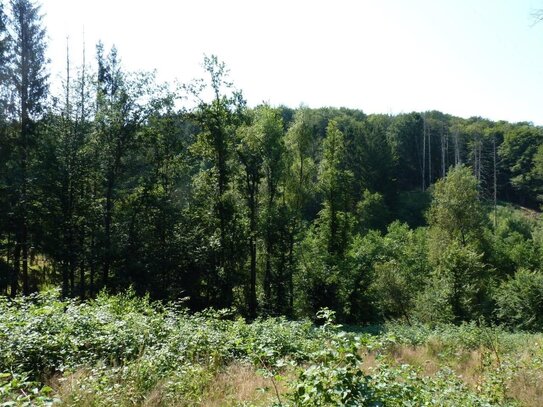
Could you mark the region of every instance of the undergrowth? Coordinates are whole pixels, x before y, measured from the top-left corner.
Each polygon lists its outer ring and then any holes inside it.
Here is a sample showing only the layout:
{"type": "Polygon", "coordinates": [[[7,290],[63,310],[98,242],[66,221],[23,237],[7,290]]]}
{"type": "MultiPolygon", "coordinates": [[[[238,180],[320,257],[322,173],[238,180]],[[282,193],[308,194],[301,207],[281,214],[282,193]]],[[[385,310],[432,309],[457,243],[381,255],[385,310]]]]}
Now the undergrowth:
{"type": "Polygon", "coordinates": [[[0,298],[0,373],[0,405],[149,406],[339,406],[480,406],[539,405],[543,399],[543,344],[541,335],[508,332],[499,328],[480,327],[474,324],[430,327],[389,324],[378,333],[368,331],[348,332],[334,322],[334,313],[323,309],[318,315],[322,322],[318,327],[308,321],[289,321],[283,318],[260,319],[249,323],[226,310],[191,314],[180,304],[165,305],[140,298],[129,292],[113,296],[102,294],[92,301],[81,303],[71,300],[60,300],[56,291],[13,300],[0,298]]]}

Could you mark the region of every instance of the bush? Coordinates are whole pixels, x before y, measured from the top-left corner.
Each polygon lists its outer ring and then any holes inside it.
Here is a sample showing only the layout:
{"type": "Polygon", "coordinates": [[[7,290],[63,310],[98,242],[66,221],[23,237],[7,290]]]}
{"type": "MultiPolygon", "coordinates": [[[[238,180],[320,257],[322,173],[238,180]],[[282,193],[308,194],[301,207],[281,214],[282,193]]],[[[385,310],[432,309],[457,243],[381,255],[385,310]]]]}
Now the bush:
{"type": "Polygon", "coordinates": [[[514,276],[500,285],[495,294],[495,299],[497,306],[496,315],[498,320],[512,328],[534,331],[539,331],[543,329],[543,274],[539,272],[532,272],[521,268],[514,276]]]}

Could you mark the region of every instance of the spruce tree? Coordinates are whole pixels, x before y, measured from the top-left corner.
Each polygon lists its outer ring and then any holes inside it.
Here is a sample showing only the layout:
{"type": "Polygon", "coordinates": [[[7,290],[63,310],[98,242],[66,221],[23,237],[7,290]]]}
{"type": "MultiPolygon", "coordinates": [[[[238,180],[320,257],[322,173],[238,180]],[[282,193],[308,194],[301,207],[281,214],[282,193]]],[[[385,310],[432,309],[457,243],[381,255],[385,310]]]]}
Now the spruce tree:
{"type": "Polygon", "coordinates": [[[22,268],[22,282],[24,295],[30,293],[28,269],[28,261],[31,224],[32,220],[30,215],[32,203],[29,166],[33,151],[36,124],[43,110],[43,103],[47,95],[48,87],[48,75],[46,69],[48,61],[45,55],[46,48],[45,33],[39,4],[31,0],[11,0],[11,17],[8,22],[8,28],[12,44],[10,61],[7,65],[8,85],[13,96],[14,105],[13,114],[18,126],[17,132],[18,136],[17,156],[18,172],[17,182],[14,186],[16,201],[15,215],[16,233],[16,257],[21,257],[21,267],[16,259],[14,267],[15,273],[12,283],[11,294],[16,294],[19,267],[22,268]]]}
{"type": "MultiPolygon", "coordinates": [[[[8,164],[9,151],[7,139],[6,110],[7,112],[7,92],[6,81],[9,44],[9,39],[6,24],[6,18],[4,11],[3,3],[0,0],[0,208],[8,208],[8,195],[6,189],[6,180],[8,172],[8,164]]],[[[5,259],[0,255],[0,293],[6,293],[7,291],[9,272],[10,242],[8,228],[8,218],[7,211],[4,210],[0,212],[0,242],[1,240],[0,249],[5,249],[5,259]]]]}

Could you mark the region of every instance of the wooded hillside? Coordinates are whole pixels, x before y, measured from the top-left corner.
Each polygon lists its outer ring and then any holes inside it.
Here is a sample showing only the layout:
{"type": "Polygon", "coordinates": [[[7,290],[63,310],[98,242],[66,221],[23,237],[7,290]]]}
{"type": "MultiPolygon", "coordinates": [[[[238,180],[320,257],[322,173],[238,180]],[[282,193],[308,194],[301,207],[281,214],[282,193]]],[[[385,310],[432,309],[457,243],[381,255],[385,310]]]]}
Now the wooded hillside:
{"type": "Polygon", "coordinates": [[[12,0],[0,13],[0,295],[28,294],[52,285],[61,287],[63,297],[93,298],[102,288],[115,293],[131,286],[139,294],[163,300],[186,298],[191,309],[234,307],[249,318],[259,315],[311,316],[322,307],[332,308],[343,321],[368,322],[395,319],[456,322],[468,320],[496,321],[529,330],[543,327],[542,230],[538,212],[543,184],[543,128],[529,123],[495,122],[478,117],[465,119],[434,111],[389,115],[368,115],[358,109],[257,106],[249,108],[241,92],[228,81],[228,69],[216,56],[204,57],[202,78],[179,89],[157,82],[152,74],[125,71],[116,50],[97,45],[97,60],[76,68],[68,60],[61,94],[48,92],[46,38],[39,7],[31,0],[12,0]],[[521,212],[511,205],[528,208],[521,212]]]}

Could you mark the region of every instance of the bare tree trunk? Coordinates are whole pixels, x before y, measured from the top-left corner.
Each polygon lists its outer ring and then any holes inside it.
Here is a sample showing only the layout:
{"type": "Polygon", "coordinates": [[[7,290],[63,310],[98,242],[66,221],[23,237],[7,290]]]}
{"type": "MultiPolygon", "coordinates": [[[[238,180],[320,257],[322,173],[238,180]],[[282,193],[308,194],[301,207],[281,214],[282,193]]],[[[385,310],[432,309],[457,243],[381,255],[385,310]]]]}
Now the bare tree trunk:
{"type": "MultiPolygon", "coordinates": [[[[29,100],[29,90],[30,80],[29,76],[30,72],[28,57],[29,50],[26,43],[23,43],[21,51],[21,73],[20,96],[21,122],[20,137],[21,147],[21,177],[22,181],[21,190],[21,210],[20,218],[21,222],[19,226],[21,235],[20,244],[20,248],[22,251],[22,272],[23,294],[29,295],[28,266],[28,216],[27,209],[28,195],[27,186],[28,176],[27,172],[28,150],[28,139],[30,131],[29,100]]],[[[20,25],[21,29],[21,36],[23,39],[28,38],[28,26],[23,22],[21,17],[20,25]]]]}
{"type": "Polygon", "coordinates": [[[11,281],[11,289],[10,291],[11,297],[16,297],[18,290],[18,282],[19,276],[20,266],[21,246],[17,237],[16,239],[14,251],[14,257],[12,270],[11,281]]]}
{"type": "Polygon", "coordinates": [[[482,148],[483,144],[482,140],[479,141],[478,150],[478,181],[481,182],[483,166],[482,159],[482,148]]]}
{"type": "Polygon", "coordinates": [[[444,126],[442,122],[441,137],[441,153],[442,173],[442,178],[444,178],[446,174],[446,152],[445,141],[444,126]]]}
{"type": "Polygon", "coordinates": [[[90,269],[89,284],[89,294],[91,298],[94,296],[95,290],[95,285],[96,263],[96,249],[95,232],[94,227],[91,232],[90,253],[89,263],[90,269]]]}
{"type": "Polygon", "coordinates": [[[75,279],[76,265],[76,261],[74,253],[72,251],[70,261],[70,296],[74,297],[75,295],[75,279]]]}
{"type": "Polygon", "coordinates": [[[476,179],[477,177],[477,163],[478,165],[477,158],[477,147],[475,141],[473,141],[473,153],[472,151],[473,157],[473,174],[476,179]]]}
{"type": "MultiPolygon", "coordinates": [[[[257,198],[256,196],[258,189],[256,182],[248,179],[247,182],[249,191],[250,221],[250,282],[249,305],[249,313],[251,317],[256,317],[257,309],[256,282],[257,268],[257,243],[256,239],[257,227],[257,198]]],[[[267,297],[269,294],[268,286],[269,282],[268,269],[266,269],[265,287],[267,297]]],[[[269,300],[268,296],[265,300],[269,300]]]]}
{"type": "Polygon", "coordinates": [[[85,33],[83,29],[83,33],[82,56],[82,62],[81,85],[80,91],[81,103],[81,117],[80,122],[83,124],[85,121],[85,103],[86,99],[85,97],[86,75],[86,54],[85,33]]]}
{"type": "MultiPolygon", "coordinates": [[[[80,255],[79,261],[80,275],[80,298],[84,300],[86,292],[85,269],[85,261],[84,257],[86,256],[85,247],[85,225],[80,223],[79,225],[80,233],[79,243],[80,255]]],[[[85,67],[86,61],[86,50],[84,36],[84,31],[83,34],[82,66],[81,81],[80,95],[81,111],[81,116],[79,121],[80,125],[80,131],[84,131],[85,115],[86,114],[85,109],[86,97],[85,99],[86,73],[85,67]]],[[[85,197],[84,192],[85,188],[81,187],[81,200],[84,201],[85,197]]]]}
{"type": "Polygon", "coordinates": [[[497,172],[496,151],[496,138],[494,134],[493,139],[493,187],[494,209],[493,213],[494,217],[494,231],[496,231],[497,225],[497,172]]]}
{"type": "MultiPolygon", "coordinates": [[[[91,298],[95,296],[96,290],[96,280],[97,266],[98,260],[100,256],[97,238],[97,223],[91,221],[90,225],[90,243],[89,266],[90,271],[89,282],[89,294],[91,298]]],[[[95,200],[97,195],[98,188],[94,180],[92,185],[89,187],[92,188],[92,199],[95,200]]]]}
{"type": "MultiPolygon", "coordinates": [[[[85,299],[86,286],[85,275],[85,262],[84,257],[82,252],[80,252],[79,261],[79,294],[81,299],[85,299]]],[[[84,230],[81,226],[80,230],[79,245],[81,251],[84,248],[85,236],[84,230]]]]}
{"type": "MultiPolygon", "coordinates": [[[[27,183],[27,137],[28,125],[22,125],[27,128],[23,132],[23,147],[22,170],[22,192],[21,197],[22,201],[21,216],[21,239],[22,261],[22,272],[23,294],[28,296],[30,293],[28,267],[28,235],[27,202],[28,198],[27,183]]],[[[23,123],[28,121],[28,117],[27,119],[23,119],[23,123]]]]}
{"type": "Polygon", "coordinates": [[[432,159],[431,154],[432,150],[431,137],[431,132],[428,124],[427,122],[427,126],[428,146],[428,185],[429,187],[432,183],[432,159]]]}
{"type": "Polygon", "coordinates": [[[450,136],[448,130],[449,129],[447,129],[445,141],[445,145],[446,167],[446,173],[447,173],[449,166],[449,159],[450,155],[449,152],[450,136]]]}
{"type": "Polygon", "coordinates": [[[64,254],[62,256],[62,262],[61,266],[62,270],[62,297],[64,298],[68,297],[69,293],[69,289],[68,268],[68,264],[64,254]]]}
{"type": "MultiPolygon", "coordinates": [[[[74,239],[73,210],[73,168],[72,163],[74,151],[73,135],[70,128],[71,124],[70,89],[70,67],[69,44],[69,39],[67,36],[66,41],[66,81],[65,122],[66,140],[69,146],[67,151],[66,164],[67,177],[66,181],[67,193],[66,218],[68,222],[67,229],[67,243],[65,248],[68,252],[66,257],[69,266],[65,266],[69,269],[69,293],[64,291],[64,295],[74,296],[75,292],[75,280],[74,239]]],[[[62,272],[68,273],[68,269],[62,272]]]]}
{"type": "Polygon", "coordinates": [[[66,37],[66,110],[67,118],[69,118],[70,112],[70,67],[69,46],[69,37],[66,37]]]}
{"type": "Polygon", "coordinates": [[[425,170],[426,164],[426,119],[424,114],[423,117],[423,133],[422,154],[422,190],[424,193],[426,185],[425,180],[425,174],[426,168],[425,170]]]}
{"type": "Polygon", "coordinates": [[[460,165],[461,161],[460,157],[459,140],[459,134],[458,130],[455,130],[453,134],[454,136],[454,146],[455,162],[455,166],[456,166],[460,165]]]}
{"type": "Polygon", "coordinates": [[[108,283],[112,254],[111,226],[113,213],[113,185],[114,187],[113,175],[108,176],[108,183],[106,193],[104,220],[104,255],[102,269],[102,284],[105,289],[108,283]]]}
{"type": "Polygon", "coordinates": [[[294,262],[294,233],[292,233],[289,238],[289,251],[288,255],[289,271],[289,279],[288,283],[289,287],[289,312],[293,313],[294,307],[294,278],[293,274],[294,262]]]}
{"type": "Polygon", "coordinates": [[[11,260],[11,256],[12,256],[11,252],[12,244],[11,236],[11,232],[8,231],[7,235],[6,254],[6,261],[7,269],[10,274],[7,277],[5,288],[5,293],[7,296],[7,291],[9,284],[9,280],[11,277],[11,273],[13,273],[13,263],[11,260]]]}

